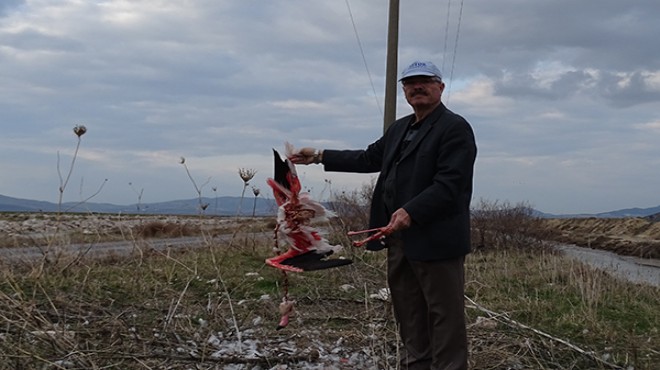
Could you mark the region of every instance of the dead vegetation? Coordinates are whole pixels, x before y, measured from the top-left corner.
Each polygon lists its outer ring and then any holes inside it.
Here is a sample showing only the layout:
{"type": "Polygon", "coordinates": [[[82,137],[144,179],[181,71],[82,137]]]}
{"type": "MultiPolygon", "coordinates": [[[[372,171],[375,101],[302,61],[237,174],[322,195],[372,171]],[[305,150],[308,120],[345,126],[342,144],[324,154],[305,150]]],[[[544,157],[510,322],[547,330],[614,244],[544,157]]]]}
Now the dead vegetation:
{"type": "Polygon", "coordinates": [[[198,225],[193,225],[186,223],[177,223],[157,221],[149,221],[151,222],[142,223],[133,227],[132,231],[138,238],[172,238],[196,235],[200,235],[201,231],[201,227],[198,225]]]}
{"type": "Polygon", "coordinates": [[[596,249],[607,250],[622,255],[646,258],[660,259],[660,223],[649,218],[571,218],[569,219],[543,219],[542,226],[546,233],[546,238],[560,242],[596,249]]]}
{"type": "MultiPolygon", "coordinates": [[[[144,251],[137,248],[128,254],[92,259],[71,255],[47,263],[3,265],[0,286],[0,369],[252,369],[397,369],[399,343],[385,285],[385,255],[347,247],[343,253],[355,263],[338,269],[289,275],[289,296],[296,301],[295,315],[287,328],[277,332],[278,307],[283,291],[283,276],[280,271],[264,266],[263,259],[272,256],[271,225],[248,220],[244,225],[222,225],[221,220],[196,216],[187,221],[146,219],[121,226],[123,238],[174,235],[201,230],[205,237],[203,247],[144,251]],[[234,230],[232,239],[217,239],[211,230],[222,230],[234,230]],[[237,228],[259,232],[252,236],[237,233],[237,228]]],[[[660,359],[656,344],[659,340],[660,290],[650,286],[629,284],[575,262],[569,261],[545,248],[538,237],[548,224],[532,215],[527,206],[494,203],[474,214],[476,250],[466,260],[466,297],[471,369],[651,369],[660,359]]],[[[334,241],[348,246],[345,230],[364,227],[368,191],[344,194],[335,208],[343,221],[327,225],[334,241]]],[[[645,236],[653,230],[638,222],[627,225],[645,236]]]]}
{"type": "Polygon", "coordinates": [[[251,218],[186,216],[168,215],[125,215],[103,214],[64,214],[60,215],[45,213],[5,213],[0,216],[0,248],[42,247],[51,244],[74,243],[93,243],[128,240],[160,238],[176,238],[192,236],[231,234],[238,229],[242,231],[259,230],[271,222],[271,218],[257,217],[251,218]]]}
{"type": "Polygon", "coordinates": [[[542,226],[543,222],[541,218],[534,215],[534,210],[526,203],[512,205],[507,202],[490,202],[482,199],[473,209],[471,214],[472,226],[472,242],[475,249],[516,249],[527,250],[534,249],[538,250],[549,249],[544,241],[546,234],[542,226]]]}
{"type": "MultiPolygon", "coordinates": [[[[338,269],[289,275],[290,297],[296,301],[296,313],[286,330],[274,330],[279,318],[278,306],[283,284],[281,272],[264,266],[263,260],[271,254],[269,242],[257,238],[228,241],[209,240],[205,248],[135,254],[91,261],[82,259],[70,265],[63,259],[39,272],[22,267],[4,266],[0,294],[2,330],[0,334],[0,369],[33,368],[64,369],[284,369],[350,369],[396,369],[399,344],[385,286],[384,254],[351,249],[344,252],[356,263],[338,269]]],[[[466,266],[471,369],[607,369],[626,364],[649,370],[658,357],[651,344],[658,340],[657,289],[642,286],[634,290],[601,274],[592,274],[583,266],[564,263],[559,256],[498,249],[470,254],[466,266]],[[616,317],[600,316],[600,312],[617,312],[616,317]]]]}

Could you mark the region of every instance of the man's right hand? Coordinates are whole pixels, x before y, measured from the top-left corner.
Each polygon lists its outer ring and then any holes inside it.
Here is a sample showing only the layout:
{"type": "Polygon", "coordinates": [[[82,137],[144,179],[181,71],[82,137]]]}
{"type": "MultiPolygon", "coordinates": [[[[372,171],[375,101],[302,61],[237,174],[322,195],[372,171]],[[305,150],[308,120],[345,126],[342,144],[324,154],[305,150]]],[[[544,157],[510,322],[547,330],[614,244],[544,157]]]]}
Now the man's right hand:
{"type": "Polygon", "coordinates": [[[297,164],[304,164],[306,165],[316,163],[320,163],[320,157],[319,153],[315,148],[309,147],[305,147],[300,149],[294,153],[288,158],[292,163],[297,164]]]}

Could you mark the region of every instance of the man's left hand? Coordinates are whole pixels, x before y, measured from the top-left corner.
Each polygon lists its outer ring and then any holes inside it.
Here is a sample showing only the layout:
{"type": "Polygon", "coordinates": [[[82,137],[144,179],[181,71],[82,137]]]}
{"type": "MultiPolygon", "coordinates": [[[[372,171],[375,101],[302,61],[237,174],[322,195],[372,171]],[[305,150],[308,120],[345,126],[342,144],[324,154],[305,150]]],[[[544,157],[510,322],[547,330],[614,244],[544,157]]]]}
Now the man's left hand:
{"type": "Polygon", "coordinates": [[[408,228],[411,224],[412,220],[407,211],[401,207],[392,214],[389,224],[386,226],[393,231],[399,231],[408,228]]]}

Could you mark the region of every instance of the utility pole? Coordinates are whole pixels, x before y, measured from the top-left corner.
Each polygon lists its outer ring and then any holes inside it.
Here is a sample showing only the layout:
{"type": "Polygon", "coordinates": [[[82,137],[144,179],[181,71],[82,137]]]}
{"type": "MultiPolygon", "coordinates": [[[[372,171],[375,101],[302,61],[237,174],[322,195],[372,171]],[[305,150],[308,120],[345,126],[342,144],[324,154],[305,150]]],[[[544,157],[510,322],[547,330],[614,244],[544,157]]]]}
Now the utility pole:
{"type": "Polygon", "coordinates": [[[390,0],[389,6],[388,31],[386,65],[385,101],[384,104],[384,133],[396,118],[397,78],[398,43],[399,23],[399,0],[390,0]]]}

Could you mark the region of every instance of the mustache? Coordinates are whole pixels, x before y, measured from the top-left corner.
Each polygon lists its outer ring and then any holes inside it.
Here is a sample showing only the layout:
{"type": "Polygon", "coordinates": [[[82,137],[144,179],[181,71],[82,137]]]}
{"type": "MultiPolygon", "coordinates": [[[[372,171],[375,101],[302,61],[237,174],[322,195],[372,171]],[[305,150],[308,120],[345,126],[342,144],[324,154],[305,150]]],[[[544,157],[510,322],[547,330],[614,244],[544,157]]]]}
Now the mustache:
{"type": "Polygon", "coordinates": [[[423,89],[421,88],[413,90],[410,94],[410,96],[413,97],[420,95],[424,96],[428,95],[427,92],[423,89]]]}

